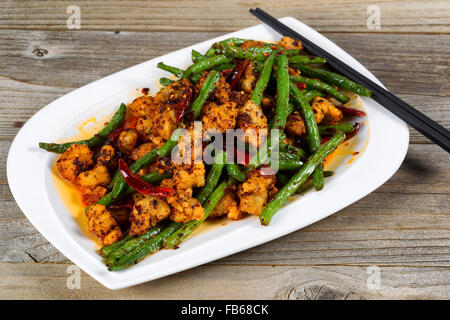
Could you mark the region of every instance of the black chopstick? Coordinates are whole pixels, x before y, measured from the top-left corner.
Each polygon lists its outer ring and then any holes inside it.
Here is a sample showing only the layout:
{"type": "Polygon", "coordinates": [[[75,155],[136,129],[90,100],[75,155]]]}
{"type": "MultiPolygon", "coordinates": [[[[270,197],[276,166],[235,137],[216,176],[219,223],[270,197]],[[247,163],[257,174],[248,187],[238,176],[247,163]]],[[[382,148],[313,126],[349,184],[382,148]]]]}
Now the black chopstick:
{"type": "Polygon", "coordinates": [[[343,75],[356,82],[370,89],[373,93],[372,98],[393,113],[427,137],[448,152],[450,152],[450,135],[449,131],[419,111],[415,109],[402,100],[383,88],[338,59],[334,56],[299,34],[262,10],[258,8],[254,9],[250,9],[250,12],[262,21],[284,36],[288,36],[302,41],[304,47],[312,54],[326,58],[327,64],[343,75]]]}

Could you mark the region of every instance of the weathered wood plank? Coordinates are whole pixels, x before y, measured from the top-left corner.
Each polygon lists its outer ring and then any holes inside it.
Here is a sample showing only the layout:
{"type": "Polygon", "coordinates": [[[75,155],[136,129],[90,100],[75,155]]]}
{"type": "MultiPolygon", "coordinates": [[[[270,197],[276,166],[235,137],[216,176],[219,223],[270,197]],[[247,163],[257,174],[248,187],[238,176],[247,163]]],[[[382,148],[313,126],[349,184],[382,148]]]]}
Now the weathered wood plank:
{"type": "MultiPolygon", "coordinates": [[[[111,32],[69,32],[11,31],[1,30],[0,35],[0,68],[1,72],[0,79],[1,97],[0,138],[11,139],[17,131],[17,126],[46,104],[73,89],[140,62],[218,35],[218,33],[152,33],[122,32],[118,34],[111,32]],[[42,57],[36,55],[35,49],[47,50],[47,54],[42,57]],[[140,44],[139,49],[127,50],[136,47],[136,43],[140,44]]],[[[448,81],[450,72],[450,52],[449,47],[450,35],[438,35],[328,34],[331,40],[335,41],[364,64],[391,90],[405,100],[445,126],[450,128],[450,118],[448,81]]],[[[411,130],[411,142],[428,143],[428,140],[415,130],[411,130]]]]}
{"type": "MultiPolygon", "coordinates": [[[[411,145],[404,164],[396,174],[384,185],[370,195],[330,217],[297,232],[263,245],[223,259],[216,263],[222,264],[297,265],[317,265],[344,264],[362,265],[369,264],[421,266],[450,266],[450,209],[448,201],[450,187],[448,154],[433,145],[418,145],[411,145]]],[[[6,184],[0,184],[0,261],[7,262],[67,262],[66,258],[50,245],[34,228],[23,215],[15,203],[6,184]]],[[[0,141],[0,146],[9,142],[0,141]]]]}
{"type": "MultiPolygon", "coordinates": [[[[210,31],[233,31],[259,23],[257,19],[248,13],[248,8],[261,7],[276,17],[291,16],[298,18],[319,31],[336,32],[367,32],[368,6],[378,5],[381,12],[381,28],[375,32],[405,32],[448,33],[450,29],[450,20],[447,13],[450,9],[449,1],[439,0],[420,2],[404,1],[342,0],[300,1],[284,0],[268,2],[264,1],[246,1],[234,0],[225,2],[200,0],[186,2],[180,1],[117,1],[76,1],[81,10],[81,28],[86,30],[181,31],[197,32],[210,31]]],[[[37,2],[4,1],[0,2],[0,28],[13,29],[65,30],[67,18],[71,15],[66,13],[67,7],[76,3],[69,1],[41,1],[37,2]]]]}
{"type": "Polygon", "coordinates": [[[133,287],[115,291],[108,290],[84,273],[81,274],[80,289],[67,289],[68,276],[74,272],[67,269],[70,265],[60,264],[8,264],[0,263],[0,299],[82,299],[88,297],[92,299],[221,299],[296,299],[301,300],[334,299],[338,300],[347,299],[448,299],[450,295],[450,272],[449,268],[399,267],[382,267],[376,269],[380,276],[379,287],[373,279],[374,273],[365,267],[341,266],[315,267],[228,266],[207,265],[133,287]],[[220,294],[216,291],[220,287],[220,294]]]}

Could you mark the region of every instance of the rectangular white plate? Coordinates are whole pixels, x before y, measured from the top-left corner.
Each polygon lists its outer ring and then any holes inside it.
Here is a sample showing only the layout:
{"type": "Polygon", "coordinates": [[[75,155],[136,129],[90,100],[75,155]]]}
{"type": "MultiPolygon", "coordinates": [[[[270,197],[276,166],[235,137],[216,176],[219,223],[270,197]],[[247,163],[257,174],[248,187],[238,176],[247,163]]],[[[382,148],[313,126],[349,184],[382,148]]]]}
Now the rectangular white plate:
{"type": "MultiPolygon", "coordinates": [[[[394,116],[370,98],[363,98],[367,119],[358,137],[357,149],[367,143],[364,151],[351,164],[340,167],[332,178],[328,179],[322,192],[309,192],[296,201],[291,202],[279,211],[268,228],[261,226],[256,219],[249,218],[227,224],[210,232],[197,234],[184,242],[178,250],[164,250],[144,260],[132,268],[118,272],[108,272],[99,255],[95,252],[94,245],[81,231],[60,198],[51,178],[50,168],[57,157],[38,148],[38,141],[52,141],[73,135],[78,124],[94,115],[108,115],[117,109],[120,102],[130,102],[136,97],[136,89],[148,87],[153,93],[157,91],[157,79],[169,74],[156,68],[156,64],[161,61],[183,68],[189,66],[192,48],[204,53],[215,42],[231,37],[278,41],[281,36],[265,25],[257,25],[191,46],[148,61],[106,77],[71,92],[49,104],[29,119],[17,135],[9,151],[7,166],[8,181],[12,192],[20,208],[31,222],[54,246],[91,276],[110,289],[124,288],[191,268],[264,243],[307,226],[340,210],[367,195],[388,180],[400,166],[407,151],[409,136],[406,124],[394,116]]],[[[294,18],[286,17],[280,20],[377,83],[381,84],[370,72],[339,47],[315,31],[294,18]]]]}

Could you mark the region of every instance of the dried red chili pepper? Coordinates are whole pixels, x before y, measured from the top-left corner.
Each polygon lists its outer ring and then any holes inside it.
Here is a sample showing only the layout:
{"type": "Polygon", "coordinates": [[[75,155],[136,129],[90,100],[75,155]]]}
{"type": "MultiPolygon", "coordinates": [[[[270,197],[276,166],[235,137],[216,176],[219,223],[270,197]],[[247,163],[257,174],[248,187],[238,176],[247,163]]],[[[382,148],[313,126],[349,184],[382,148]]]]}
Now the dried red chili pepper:
{"type": "Polygon", "coordinates": [[[120,135],[124,130],[124,127],[121,127],[113,131],[108,135],[108,139],[112,145],[116,145],[117,143],[117,141],[120,135]]]}
{"type": "Polygon", "coordinates": [[[244,71],[248,66],[250,62],[248,59],[245,59],[237,65],[236,66],[229,75],[228,74],[227,80],[230,84],[230,87],[232,91],[236,86],[241,78],[244,71]]]}
{"type": "Polygon", "coordinates": [[[294,84],[298,87],[297,88],[301,90],[306,89],[306,84],[302,83],[296,83],[294,84]]]}
{"type": "Polygon", "coordinates": [[[322,144],[323,144],[330,140],[332,138],[329,136],[327,137],[322,138],[321,143],[322,144]]]}
{"type": "Polygon", "coordinates": [[[193,89],[191,85],[188,85],[181,96],[176,106],[175,105],[176,117],[177,121],[180,122],[183,118],[187,109],[190,107],[191,102],[193,94],[193,89]]]}
{"type": "Polygon", "coordinates": [[[245,166],[246,168],[250,160],[250,155],[245,151],[241,149],[235,148],[235,151],[236,163],[245,166]]]}
{"type": "Polygon", "coordinates": [[[156,187],[140,179],[138,176],[134,175],[128,167],[124,160],[119,159],[119,169],[127,184],[135,190],[143,194],[147,194],[161,197],[170,196],[174,194],[174,190],[170,188],[156,187]]]}
{"type": "Polygon", "coordinates": [[[255,171],[261,175],[265,176],[268,175],[275,175],[275,172],[272,167],[271,167],[267,165],[263,165],[256,169],[255,171]]]}
{"type": "Polygon", "coordinates": [[[344,113],[342,114],[347,115],[359,117],[365,117],[366,115],[367,114],[363,111],[357,109],[345,107],[344,106],[340,106],[339,109],[344,113]]]}

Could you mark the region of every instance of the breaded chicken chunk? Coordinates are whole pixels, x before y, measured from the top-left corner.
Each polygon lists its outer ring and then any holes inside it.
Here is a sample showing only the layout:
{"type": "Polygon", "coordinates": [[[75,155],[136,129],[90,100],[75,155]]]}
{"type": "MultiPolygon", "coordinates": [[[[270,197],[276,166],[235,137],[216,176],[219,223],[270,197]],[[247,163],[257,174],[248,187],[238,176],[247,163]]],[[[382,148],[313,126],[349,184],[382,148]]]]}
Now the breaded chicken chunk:
{"type": "Polygon", "coordinates": [[[79,174],[76,180],[76,184],[83,190],[89,189],[98,186],[105,186],[109,184],[111,180],[110,175],[106,167],[102,165],[97,165],[91,170],[85,171],[79,174]]]}
{"type": "Polygon", "coordinates": [[[82,197],[83,203],[85,206],[89,206],[95,203],[107,194],[107,188],[102,186],[94,186],[96,187],[84,189],[82,192],[82,197]]]}
{"type": "Polygon", "coordinates": [[[123,153],[128,154],[130,154],[135,148],[138,142],[139,136],[138,132],[134,129],[129,129],[121,132],[118,139],[117,144],[118,149],[123,153]]]}
{"type": "Polygon", "coordinates": [[[203,107],[202,111],[203,115],[202,119],[203,129],[205,131],[210,130],[216,132],[225,133],[227,129],[233,129],[236,124],[236,120],[238,113],[237,103],[233,102],[227,102],[223,104],[218,104],[214,102],[209,102],[203,107]]]}
{"type": "Polygon", "coordinates": [[[302,117],[298,111],[295,111],[291,114],[290,114],[287,120],[285,129],[289,134],[293,135],[300,136],[306,133],[306,129],[304,121],[302,117]]]}
{"type": "Polygon", "coordinates": [[[93,157],[93,153],[87,145],[74,144],[67,149],[60,157],[57,162],[57,167],[58,171],[62,177],[72,182],[74,182],[78,174],[82,171],[87,169],[94,164],[93,157]]]}
{"type": "Polygon", "coordinates": [[[155,100],[155,98],[151,96],[143,96],[136,98],[128,107],[130,111],[134,117],[142,117],[149,116],[154,109],[157,108],[157,103],[153,100],[155,100]]]}
{"type": "Polygon", "coordinates": [[[288,50],[291,49],[297,49],[302,50],[303,48],[302,42],[299,40],[294,40],[293,38],[286,36],[280,40],[279,45],[288,50]]]}
{"type": "Polygon", "coordinates": [[[111,244],[117,241],[122,239],[122,233],[117,223],[114,219],[111,214],[104,205],[95,204],[90,206],[86,212],[86,215],[88,219],[88,230],[92,233],[99,237],[103,241],[103,246],[111,244]]]}
{"type": "Polygon", "coordinates": [[[264,142],[267,135],[267,119],[262,110],[260,106],[256,105],[252,100],[248,100],[239,110],[237,121],[237,125],[244,131],[246,137],[241,137],[247,142],[251,144],[255,149],[264,142]]]}
{"type": "Polygon", "coordinates": [[[247,176],[246,181],[239,185],[238,190],[238,195],[240,202],[239,208],[241,212],[243,212],[258,216],[260,215],[270,196],[276,192],[276,186],[275,188],[276,179],[275,175],[262,175],[257,171],[253,171],[247,176]]]}
{"type": "Polygon", "coordinates": [[[199,220],[203,217],[204,213],[204,209],[198,200],[192,197],[192,189],[190,188],[184,190],[180,189],[176,189],[173,181],[169,179],[164,179],[161,183],[161,187],[167,187],[175,189],[176,193],[172,196],[165,197],[165,199],[172,209],[172,212],[170,216],[171,220],[181,223],[185,223],[194,219],[199,220]]]}
{"type": "Polygon", "coordinates": [[[313,101],[311,106],[314,112],[315,116],[316,122],[319,123],[323,122],[328,124],[330,123],[334,123],[341,120],[343,117],[343,113],[328,100],[324,98],[320,97],[314,97],[313,101]]]}
{"type": "Polygon", "coordinates": [[[191,163],[187,164],[183,163],[179,165],[174,165],[173,174],[172,178],[174,182],[176,190],[184,190],[195,187],[201,187],[205,185],[205,167],[203,162],[200,163],[191,163]]]}
{"type": "Polygon", "coordinates": [[[241,46],[241,48],[245,49],[253,47],[264,47],[265,45],[265,43],[261,41],[253,40],[247,40],[249,41],[245,41],[241,46]]]}
{"type": "Polygon", "coordinates": [[[236,201],[231,192],[227,192],[217,204],[216,206],[210,214],[209,217],[217,217],[225,215],[227,215],[228,218],[232,220],[237,220],[241,219],[244,215],[244,213],[239,210],[239,207],[236,201]]]}
{"type": "Polygon", "coordinates": [[[171,212],[170,207],[164,199],[160,197],[149,195],[143,195],[139,193],[133,194],[134,204],[130,217],[131,224],[129,234],[132,235],[141,235],[145,233],[151,227],[155,226],[159,222],[163,220],[169,216],[171,212]]]}
{"type": "Polygon", "coordinates": [[[243,74],[241,79],[240,80],[240,84],[243,91],[248,93],[252,93],[254,85],[255,85],[257,79],[256,78],[254,71],[254,66],[252,62],[249,62],[249,63],[243,74]]]}

